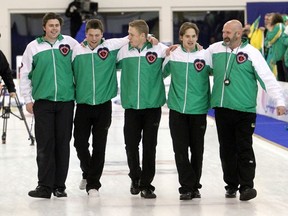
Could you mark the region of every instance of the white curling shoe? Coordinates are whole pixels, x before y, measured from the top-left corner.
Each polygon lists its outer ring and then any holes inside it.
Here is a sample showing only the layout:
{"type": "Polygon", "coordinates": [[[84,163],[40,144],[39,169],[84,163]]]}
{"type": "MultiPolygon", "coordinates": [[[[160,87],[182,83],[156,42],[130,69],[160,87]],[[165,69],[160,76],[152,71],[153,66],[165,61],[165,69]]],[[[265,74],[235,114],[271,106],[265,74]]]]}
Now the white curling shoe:
{"type": "Polygon", "coordinates": [[[86,179],[82,179],[79,185],[79,189],[81,190],[85,190],[86,189],[87,181],[86,179]]]}
{"type": "Polygon", "coordinates": [[[95,189],[90,189],[88,192],[88,196],[91,197],[99,197],[99,191],[95,189]]]}

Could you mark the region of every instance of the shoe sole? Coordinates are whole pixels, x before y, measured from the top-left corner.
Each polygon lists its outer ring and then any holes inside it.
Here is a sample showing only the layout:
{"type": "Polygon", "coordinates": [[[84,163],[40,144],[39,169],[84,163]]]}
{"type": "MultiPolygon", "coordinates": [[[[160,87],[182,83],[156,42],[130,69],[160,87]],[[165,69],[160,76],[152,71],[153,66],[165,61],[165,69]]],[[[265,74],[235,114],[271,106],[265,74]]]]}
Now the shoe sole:
{"type": "Polygon", "coordinates": [[[225,198],[236,198],[236,195],[225,195],[225,198]]]}
{"type": "Polygon", "coordinates": [[[91,198],[96,198],[100,196],[100,195],[95,193],[91,193],[87,195],[91,198]]]}
{"type": "Polygon", "coordinates": [[[154,195],[156,196],[146,196],[141,193],[141,197],[147,199],[154,199],[158,196],[154,195]]]}
{"type": "Polygon", "coordinates": [[[51,198],[51,194],[50,196],[35,196],[28,194],[30,197],[37,198],[50,199],[51,198]]]}
{"type": "Polygon", "coordinates": [[[193,198],[192,197],[186,198],[187,197],[183,198],[180,197],[180,200],[192,200],[193,198]]]}
{"type": "Polygon", "coordinates": [[[253,189],[248,192],[250,193],[246,193],[240,194],[240,200],[243,201],[247,201],[252,199],[256,197],[257,195],[257,191],[254,189],[253,189]]]}
{"type": "Polygon", "coordinates": [[[133,195],[138,195],[140,193],[140,189],[139,191],[134,191],[130,190],[130,193],[133,195]]]}
{"type": "Polygon", "coordinates": [[[67,193],[66,195],[57,195],[53,194],[55,197],[60,198],[66,198],[67,197],[67,193]]]}

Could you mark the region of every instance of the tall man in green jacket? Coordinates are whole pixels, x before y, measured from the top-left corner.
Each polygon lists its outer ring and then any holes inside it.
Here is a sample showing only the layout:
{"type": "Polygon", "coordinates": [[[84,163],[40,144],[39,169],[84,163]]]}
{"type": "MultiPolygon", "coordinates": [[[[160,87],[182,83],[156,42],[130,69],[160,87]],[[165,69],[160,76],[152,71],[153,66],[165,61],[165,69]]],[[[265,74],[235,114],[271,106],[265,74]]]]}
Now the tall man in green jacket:
{"type": "Polygon", "coordinates": [[[255,128],[256,114],[256,101],[258,88],[257,81],[260,83],[262,88],[266,90],[269,95],[275,99],[276,115],[283,115],[285,112],[285,103],[281,88],[263,57],[259,51],[248,43],[247,39],[241,40],[242,34],[242,24],[237,20],[230,20],[224,24],[222,32],[223,41],[215,43],[209,46],[207,50],[210,54],[209,55],[212,59],[212,64],[214,79],[214,83],[211,98],[211,105],[215,110],[215,117],[220,147],[220,156],[223,172],[223,177],[226,184],[226,198],[235,198],[238,189],[240,193],[240,201],[246,201],[255,198],[257,194],[254,183],[256,164],[253,148],[253,141],[252,137],[255,128]]]}
{"type": "Polygon", "coordinates": [[[79,43],[70,36],[63,35],[60,33],[63,20],[58,14],[52,13],[47,13],[43,18],[43,25],[44,35],[34,40],[27,45],[22,60],[20,89],[26,104],[27,111],[35,116],[35,136],[37,144],[38,185],[36,189],[29,192],[28,196],[39,198],[50,198],[52,192],[57,197],[67,197],[65,190],[66,188],[65,183],[67,176],[69,164],[70,148],[70,143],[72,132],[74,108],[75,90],[71,61],[72,49],[79,43]]]}
{"type": "Polygon", "coordinates": [[[162,75],[162,65],[165,55],[166,46],[160,43],[154,46],[146,40],[149,29],[147,23],[143,20],[135,20],[129,23],[128,33],[129,43],[120,49],[118,56],[118,66],[121,70],[121,83],[120,88],[121,102],[125,112],[124,134],[128,164],[130,170],[129,175],[132,181],[130,190],[131,194],[136,195],[141,192],[141,197],[148,198],[156,198],[156,194],[154,193],[155,187],[151,184],[155,174],[155,162],[157,139],[158,130],[161,117],[161,108],[165,101],[165,90],[162,75]],[[142,170],[139,163],[139,145],[142,136],[143,155],[142,162],[142,170]]]}

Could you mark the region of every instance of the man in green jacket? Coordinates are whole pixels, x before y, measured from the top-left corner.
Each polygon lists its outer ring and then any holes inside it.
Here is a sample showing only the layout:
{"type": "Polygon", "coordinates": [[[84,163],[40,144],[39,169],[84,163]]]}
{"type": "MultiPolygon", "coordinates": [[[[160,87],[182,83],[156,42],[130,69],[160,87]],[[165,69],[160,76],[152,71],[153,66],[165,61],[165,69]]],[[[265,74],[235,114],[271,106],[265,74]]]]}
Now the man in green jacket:
{"type": "Polygon", "coordinates": [[[196,24],[189,22],[184,22],[181,26],[179,32],[179,38],[182,44],[166,58],[163,64],[163,75],[165,77],[171,74],[171,81],[169,89],[167,105],[169,109],[169,123],[170,133],[172,138],[176,164],[178,173],[180,186],[179,190],[180,196],[180,200],[189,200],[202,197],[199,190],[202,186],[200,183],[202,172],[204,146],[204,137],[207,125],[207,113],[210,106],[210,88],[209,75],[211,71],[210,63],[205,50],[199,50],[197,46],[197,42],[199,34],[199,30],[196,24]]]}
{"type": "Polygon", "coordinates": [[[103,171],[108,130],[110,126],[111,122],[112,106],[111,101],[117,94],[116,59],[118,51],[123,45],[128,44],[128,37],[116,39],[103,40],[103,34],[104,28],[102,22],[97,19],[90,19],[86,25],[86,41],[81,45],[79,44],[73,51],[72,62],[76,88],[76,99],[77,105],[74,123],[74,143],[82,172],[82,179],[79,188],[84,191],[85,188],[90,198],[99,196],[99,189],[101,186],[100,179],[103,171]],[[92,154],[89,150],[89,138],[92,131],[92,154]]]}
{"type": "Polygon", "coordinates": [[[257,81],[261,84],[261,86],[275,101],[275,115],[283,115],[285,112],[285,104],[282,90],[280,86],[260,52],[248,43],[247,39],[241,40],[242,34],[242,24],[237,20],[230,20],[224,24],[222,32],[223,41],[215,43],[209,46],[207,50],[210,54],[209,55],[212,59],[212,64],[214,80],[211,98],[211,107],[215,109],[215,117],[220,147],[220,156],[223,172],[223,177],[226,184],[226,198],[235,198],[238,189],[240,193],[240,201],[246,201],[255,198],[257,194],[254,183],[256,164],[253,148],[253,141],[252,137],[255,128],[256,114],[256,101],[258,88],[257,81]]]}
{"type": "Polygon", "coordinates": [[[124,134],[128,164],[130,170],[129,175],[132,181],[130,189],[131,194],[136,195],[141,192],[141,197],[148,198],[156,198],[156,194],[154,193],[155,187],[151,184],[155,174],[155,162],[157,139],[158,130],[161,117],[161,108],[165,101],[165,90],[162,75],[162,63],[165,56],[166,46],[160,43],[154,46],[146,40],[149,29],[147,23],[143,20],[135,20],[129,23],[128,35],[129,43],[121,48],[118,54],[118,66],[121,70],[121,81],[120,90],[121,102],[125,112],[124,134]],[[139,152],[139,144],[142,138],[143,153],[142,164],[142,168],[140,167],[139,152]]]}
{"type": "Polygon", "coordinates": [[[47,13],[43,18],[42,22],[44,35],[34,40],[27,45],[22,60],[20,87],[21,92],[26,104],[26,110],[35,116],[35,136],[37,144],[38,185],[36,189],[29,192],[28,196],[39,198],[50,198],[52,191],[55,197],[67,197],[65,182],[67,177],[69,164],[70,150],[70,143],[72,132],[74,108],[75,91],[71,61],[71,57],[72,49],[79,43],[70,36],[63,35],[60,33],[63,20],[58,14],[52,13],[47,13]]]}

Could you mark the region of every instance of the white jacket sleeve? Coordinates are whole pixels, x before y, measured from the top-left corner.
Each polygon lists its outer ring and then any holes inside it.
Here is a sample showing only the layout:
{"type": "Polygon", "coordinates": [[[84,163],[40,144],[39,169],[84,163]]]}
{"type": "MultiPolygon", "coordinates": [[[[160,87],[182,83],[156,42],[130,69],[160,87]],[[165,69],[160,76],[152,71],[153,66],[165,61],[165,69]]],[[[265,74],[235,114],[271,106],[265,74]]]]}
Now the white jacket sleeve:
{"type": "Polygon", "coordinates": [[[273,73],[270,69],[267,63],[259,51],[258,50],[254,52],[253,52],[251,57],[255,59],[252,60],[253,67],[255,68],[257,75],[256,73],[257,78],[260,83],[261,87],[266,91],[268,95],[276,101],[276,106],[285,106],[285,101],[283,93],[283,90],[278,82],[275,77],[273,73]]]}
{"type": "Polygon", "coordinates": [[[32,95],[32,88],[31,81],[28,77],[29,74],[32,70],[33,56],[29,45],[28,45],[25,50],[22,58],[22,64],[20,70],[20,92],[22,97],[23,97],[26,104],[32,102],[33,102],[32,95]]]}

